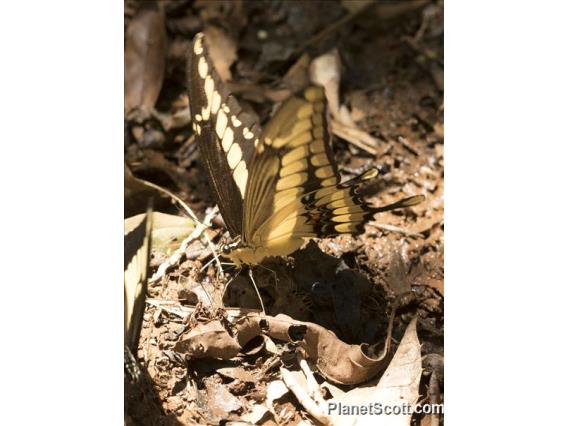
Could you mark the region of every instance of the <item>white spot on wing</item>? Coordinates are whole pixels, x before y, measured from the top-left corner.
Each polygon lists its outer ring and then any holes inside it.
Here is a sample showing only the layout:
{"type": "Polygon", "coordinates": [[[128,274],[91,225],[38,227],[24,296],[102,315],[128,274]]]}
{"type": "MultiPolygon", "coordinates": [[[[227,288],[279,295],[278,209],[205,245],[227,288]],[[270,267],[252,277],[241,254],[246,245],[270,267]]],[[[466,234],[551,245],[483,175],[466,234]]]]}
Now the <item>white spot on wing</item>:
{"type": "Polygon", "coordinates": [[[227,127],[224,133],[222,140],[222,146],[224,151],[227,152],[230,148],[234,138],[233,130],[229,127],[227,127]]]}
{"type": "Polygon", "coordinates": [[[235,115],[232,115],[231,117],[231,121],[234,127],[237,128],[242,124],[235,115]]]}
{"type": "Polygon", "coordinates": [[[221,102],[221,97],[218,91],[215,90],[213,94],[212,100],[212,104],[211,109],[212,114],[217,114],[217,112],[219,109],[221,102]]]}
{"type": "Polygon", "coordinates": [[[201,78],[204,79],[206,78],[208,70],[208,67],[205,57],[200,57],[198,64],[198,71],[201,78]]]}
{"type": "Polygon", "coordinates": [[[231,169],[235,168],[237,164],[241,161],[242,157],[242,152],[240,147],[237,143],[233,143],[235,144],[232,144],[230,149],[228,153],[227,154],[227,160],[231,169]]]}
{"type": "Polygon", "coordinates": [[[206,96],[207,100],[207,104],[206,106],[202,108],[202,112],[203,120],[208,120],[210,115],[212,100],[212,98],[214,90],[214,83],[212,77],[209,75],[205,78],[204,89],[206,96]]]}
{"type": "Polygon", "coordinates": [[[244,161],[240,161],[233,173],[233,177],[240,191],[243,200],[245,196],[246,185],[248,177],[248,171],[246,165],[244,161]]]}
{"type": "Polygon", "coordinates": [[[222,139],[225,129],[227,125],[227,117],[224,111],[220,110],[218,113],[217,117],[215,130],[219,138],[222,139]]]}
{"type": "Polygon", "coordinates": [[[253,138],[254,136],[254,134],[246,127],[244,127],[243,130],[243,134],[244,138],[248,140],[253,138]]]}
{"type": "Polygon", "coordinates": [[[196,38],[194,46],[194,53],[197,55],[201,55],[203,52],[202,37],[204,36],[201,34],[199,34],[196,38]]]}

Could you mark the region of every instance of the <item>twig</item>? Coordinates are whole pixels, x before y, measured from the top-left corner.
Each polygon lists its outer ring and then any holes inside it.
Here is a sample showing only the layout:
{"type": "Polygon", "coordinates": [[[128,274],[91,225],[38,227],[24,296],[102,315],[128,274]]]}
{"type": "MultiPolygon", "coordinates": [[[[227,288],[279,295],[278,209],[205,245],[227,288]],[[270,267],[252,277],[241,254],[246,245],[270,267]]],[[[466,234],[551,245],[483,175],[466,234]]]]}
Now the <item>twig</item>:
{"type": "MultiPolygon", "coordinates": [[[[188,306],[181,305],[179,302],[149,298],[145,300],[148,305],[157,307],[164,311],[183,318],[195,311],[196,307],[192,305],[188,306]]],[[[227,314],[227,319],[232,322],[250,313],[261,313],[261,310],[253,308],[235,308],[225,307],[224,309],[227,314]]]]}
{"type": "Polygon", "coordinates": [[[322,406],[325,402],[319,386],[313,374],[313,373],[304,357],[298,352],[298,358],[300,367],[304,374],[307,382],[309,394],[312,399],[319,405],[322,406]]]}
{"type": "Polygon", "coordinates": [[[398,136],[397,140],[410,152],[416,156],[419,156],[419,153],[415,148],[410,145],[406,138],[402,136],[398,136]]]}
{"type": "Polygon", "coordinates": [[[325,413],[324,409],[317,404],[309,395],[308,393],[295,378],[292,372],[281,366],[280,370],[283,380],[286,385],[310,415],[314,417],[318,421],[324,425],[332,426],[334,421],[327,415],[325,413]]]}
{"type": "Polygon", "coordinates": [[[348,126],[335,119],[331,119],[331,128],[333,133],[337,136],[373,155],[377,155],[377,149],[371,144],[379,142],[377,140],[367,133],[359,129],[348,126]]]}
{"type": "Polygon", "coordinates": [[[189,206],[180,198],[173,193],[166,189],[160,186],[148,181],[138,178],[134,178],[138,181],[144,185],[164,193],[182,206],[182,207],[196,223],[200,223],[197,217],[189,206]]]}
{"type": "Polygon", "coordinates": [[[354,12],[350,13],[339,19],[309,39],[300,46],[296,51],[303,52],[309,45],[315,44],[324,39],[348,23],[375,4],[374,2],[370,2],[364,6],[360,9],[354,12]]]}
{"type": "MultiPolygon", "coordinates": [[[[210,225],[212,219],[217,213],[217,209],[214,209],[208,213],[203,223],[196,220],[197,225],[193,232],[182,242],[180,246],[166,261],[161,264],[156,272],[149,280],[149,284],[154,284],[164,276],[169,268],[178,264],[182,256],[187,249],[190,243],[199,238],[202,234],[210,225]]],[[[209,238],[207,241],[215,257],[216,255],[216,251],[209,238]]],[[[216,257],[218,267],[219,267],[222,274],[222,267],[218,258],[216,257]]]]}
{"type": "Polygon", "coordinates": [[[391,232],[394,232],[399,233],[406,236],[424,239],[424,235],[422,233],[418,233],[401,228],[394,225],[382,224],[375,222],[369,222],[369,224],[379,229],[391,232]]]}
{"type": "Polygon", "coordinates": [[[171,301],[167,301],[155,299],[146,299],[146,303],[152,306],[158,307],[162,310],[177,316],[184,318],[188,315],[194,312],[195,307],[183,306],[177,303],[171,301]]]}

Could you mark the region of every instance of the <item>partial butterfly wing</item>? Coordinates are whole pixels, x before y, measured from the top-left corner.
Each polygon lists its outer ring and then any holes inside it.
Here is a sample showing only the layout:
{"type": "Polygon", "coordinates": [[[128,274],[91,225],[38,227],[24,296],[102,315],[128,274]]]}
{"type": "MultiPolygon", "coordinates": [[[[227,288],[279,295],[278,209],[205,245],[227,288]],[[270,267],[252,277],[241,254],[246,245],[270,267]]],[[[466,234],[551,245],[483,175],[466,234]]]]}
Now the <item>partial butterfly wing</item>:
{"type": "Polygon", "coordinates": [[[244,240],[261,245],[265,242],[267,236],[261,230],[270,228],[271,238],[287,235],[293,232],[298,237],[317,236],[314,228],[307,223],[297,223],[295,227],[290,225],[293,218],[307,213],[302,197],[322,187],[337,184],[339,177],[331,146],[331,141],[327,127],[323,89],[317,87],[310,87],[300,96],[293,96],[286,101],[267,125],[261,136],[261,143],[257,145],[257,154],[254,159],[251,168],[250,184],[245,197],[245,213],[244,240]]]}
{"type": "Polygon", "coordinates": [[[242,225],[244,198],[250,171],[250,166],[255,149],[253,144],[258,143],[260,131],[252,116],[243,111],[237,101],[230,93],[214,67],[207,50],[206,41],[201,33],[195,37],[192,49],[188,57],[187,78],[191,113],[194,130],[198,136],[200,153],[205,165],[210,184],[224,220],[233,238],[242,233],[242,225]]]}
{"type": "Polygon", "coordinates": [[[141,219],[139,224],[132,230],[125,234],[124,263],[124,273],[125,277],[124,286],[124,336],[125,346],[129,348],[132,353],[136,353],[141,329],[145,304],[145,297],[147,286],[147,276],[150,253],[151,241],[152,217],[150,210],[147,214],[140,215],[141,219]]]}

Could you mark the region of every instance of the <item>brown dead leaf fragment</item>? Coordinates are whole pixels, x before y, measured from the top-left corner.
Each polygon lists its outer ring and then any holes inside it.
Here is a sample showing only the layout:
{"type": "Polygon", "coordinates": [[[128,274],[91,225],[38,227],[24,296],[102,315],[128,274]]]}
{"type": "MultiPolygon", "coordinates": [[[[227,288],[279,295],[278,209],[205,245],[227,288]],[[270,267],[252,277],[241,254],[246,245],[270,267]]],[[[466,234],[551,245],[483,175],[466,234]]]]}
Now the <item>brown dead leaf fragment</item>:
{"type": "Polygon", "coordinates": [[[200,323],[189,332],[185,339],[180,341],[173,347],[176,352],[183,353],[193,358],[206,358],[208,357],[220,359],[229,359],[237,355],[241,348],[235,338],[233,338],[223,326],[219,320],[215,320],[207,323],[200,323]]]}
{"type": "Polygon", "coordinates": [[[155,2],[143,2],[140,9],[134,18],[129,24],[126,32],[125,55],[125,108],[126,114],[135,108],[149,109],[154,106],[160,92],[164,78],[166,53],[166,33],[164,12],[162,6],[155,2]]]}
{"type": "Polygon", "coordinates": [[[228,391],[224,385],[217,383],[211,383],[207,382],[207,400],[208,406],[213,416],[223,418],[227,417],[229,413],[236,411],[242,408],[242,405],[237,398],[228,391]]]}

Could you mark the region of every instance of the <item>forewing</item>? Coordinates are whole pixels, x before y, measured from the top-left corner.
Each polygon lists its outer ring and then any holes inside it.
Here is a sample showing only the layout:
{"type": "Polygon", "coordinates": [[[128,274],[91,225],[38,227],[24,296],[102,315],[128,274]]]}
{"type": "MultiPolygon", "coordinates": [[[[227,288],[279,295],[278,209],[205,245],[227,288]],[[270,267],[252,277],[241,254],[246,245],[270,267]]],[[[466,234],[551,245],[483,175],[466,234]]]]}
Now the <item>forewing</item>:
{"type": "Polygon", "coordinates": [[[244,199],[249,178],[251,163],[255,153],[254,143],[259,141],[259,129],[252,116],[244,112],[216,71],[207,50],[207,42],[202,33],[195,36],[191,52],[188,56],[187,77],[191,116],[200,151],[212,190],[224,220],[232,236],[240,235],[242,231],[244,199]]]}

